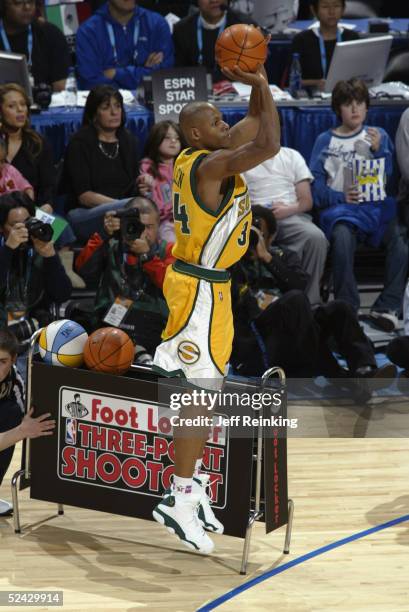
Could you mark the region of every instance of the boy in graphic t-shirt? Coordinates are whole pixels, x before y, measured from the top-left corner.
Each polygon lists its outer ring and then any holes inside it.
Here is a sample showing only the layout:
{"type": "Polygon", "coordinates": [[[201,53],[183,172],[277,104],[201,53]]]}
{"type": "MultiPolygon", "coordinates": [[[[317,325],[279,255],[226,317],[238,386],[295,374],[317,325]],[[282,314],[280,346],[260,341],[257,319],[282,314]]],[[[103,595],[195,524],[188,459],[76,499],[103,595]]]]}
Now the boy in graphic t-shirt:
{"type": "Polygon", "coordinates": [[[381,128],[366,127],[365,121],[369,103],[369,94],[366,85],[358,79],[338,82],[332,93],[332,108],[342,123],[336,128],[328,130],[318,136],[312,152],[310,166],[314,177],[313,190],[314,204],[319,211],[319,224],[330,242],[335,299],[344,299],[358,311],[360,303],[354,272],[354,256],[357,243],[363,243],[375,247],[383,246],[386,251],[384,289],[372,307],[371,319],[388,332],[398,327],[397,317],[400,313],[408,268],[408,248],[396,219],[396,200],[386,195],[386,184],[393,171],[393,145],[387,133],[381,128]]]}

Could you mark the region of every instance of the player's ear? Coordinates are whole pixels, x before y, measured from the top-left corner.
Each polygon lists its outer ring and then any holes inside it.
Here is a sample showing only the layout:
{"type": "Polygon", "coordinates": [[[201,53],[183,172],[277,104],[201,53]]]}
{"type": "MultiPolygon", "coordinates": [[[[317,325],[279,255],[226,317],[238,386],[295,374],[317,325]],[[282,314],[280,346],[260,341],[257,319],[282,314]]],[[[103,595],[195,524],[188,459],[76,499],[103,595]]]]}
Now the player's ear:
{"type": "Polygon", "coordinates": [[[191,130],[191,134],[192,140],[196,141],[200,139],[200,130],[196,127],[192,127],[191,130]]]}

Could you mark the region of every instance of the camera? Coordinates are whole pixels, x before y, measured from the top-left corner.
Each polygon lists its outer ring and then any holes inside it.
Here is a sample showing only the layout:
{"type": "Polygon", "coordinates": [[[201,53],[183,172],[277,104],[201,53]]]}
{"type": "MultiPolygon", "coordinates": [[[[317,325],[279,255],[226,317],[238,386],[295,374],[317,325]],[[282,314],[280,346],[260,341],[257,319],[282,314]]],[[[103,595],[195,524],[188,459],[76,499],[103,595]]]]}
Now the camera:
{"type": "Polygon", "coordinates": [[[51,242],[53,234],[53,229],[49,223],[45,223],[34,217],[31,217],[25,221],[25,226],[28,231],[30,238],[35,238],[44,242],[51,242]]]}
{"type": "Polygon", "coordinates": [[[19,342],[26,344],[30,339],[32,335],[35,331],[39,329],[39,323],[37,319],[32,318],[29,318],[14,322],[9,325],[10,332],[13,332],[19,342]]]}
{"type": "Polygon", "coordinates": [[[257,232],[256,232],[254,228],[256,228],[261,231],[261,219],[258,217],[253,217],[252,224],[250,231],[249,240],[249,248],[255,248],[257,245],[259,241],[259,236],[257,232]]]}
{"type": "Polygon", "coordinates": [[[140,219],[140,211],[136,208],[130,208],[116,211],[115,216],[120,219],[120,235],[122,240],[127,241],[132,241],[138,239],[146,228],[140,219]]]}

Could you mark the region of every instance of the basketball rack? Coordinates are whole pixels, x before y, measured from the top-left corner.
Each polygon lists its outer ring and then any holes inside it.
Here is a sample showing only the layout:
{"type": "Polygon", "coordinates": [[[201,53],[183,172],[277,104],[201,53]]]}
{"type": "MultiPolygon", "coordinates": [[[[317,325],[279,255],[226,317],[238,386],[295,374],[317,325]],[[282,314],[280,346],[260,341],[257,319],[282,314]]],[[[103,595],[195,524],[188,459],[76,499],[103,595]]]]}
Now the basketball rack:
{"type": "MultiPolygon", "coordinates": [[[[250,549],[251,539],[254,523],[265,518],[265,504],[261,497],[262,483],[263,454],[265,441],[263,434],[263,426],[257,425],[257,434],[254,440],[252,459],[253,463],[254,485],[254,493],[250,500],[250,510],[244,540],[240,572],[241,576],[246,574],[250,549]]],[[[22,534],[18,496],[19,483],[26,487],[31,476],[30,463],[30,439],[26,439],[24,466],[13,475],[11,483],[12,500],[14,510],[13,514],[14,530],[16,534],[22,534]]],[[[31,336],[28,354],[27,375],[27,406],[31,406],[32,386],[32,370],[35,345],[42,331],[40,328],[31,336]]],[[[288,498],[288,517],[286,523],[286,528],[283,553],[289,554],[291,540],[294,509],[294,501],[288,498]]],[[[272,376],[278,376],[282,388],[286,385],[286,379],[284,371],[278,367],[274,367],[267,370],[262,377],[261,391],[265,388],[268,381],[272,376]]],[[[143,366],[133,366],[133,368],[144,372],[151,371],[151,367],[143,366]]],[[[64,515],[64,507],[62,503],[57,503],[58,515],[64,515]]]]}

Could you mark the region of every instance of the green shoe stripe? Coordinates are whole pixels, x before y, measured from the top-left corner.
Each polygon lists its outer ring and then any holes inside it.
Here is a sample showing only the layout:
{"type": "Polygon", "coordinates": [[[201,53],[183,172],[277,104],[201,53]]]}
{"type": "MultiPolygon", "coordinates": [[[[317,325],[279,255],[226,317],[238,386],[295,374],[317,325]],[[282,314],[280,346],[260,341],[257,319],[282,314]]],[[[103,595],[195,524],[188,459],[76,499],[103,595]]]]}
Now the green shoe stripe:
{"type": "MultiPolygon", "coordinates": [[[[185,533],[177,522],[171,517],[165,513],[161,511],[157,506],[154,510],[163,517],[165,521],[165,525],[174,529],[176,533],[180,539],[187,542],[191,544],[198,550],[200,550],[198,545],[192,541],[187,539],[185,533]]],[[[163,504],[165,502],[168,500],[164,500],[163,504]]]]}
{"type": "Polygon", "coordinates": [[[203,522],[204,526],[210,528],[214,531],[218,528],[217,527],[211,523],[207,522],[205,518],[204,511],[202,506],[200,503],[198,513],[198,518],[203,522]]]}

